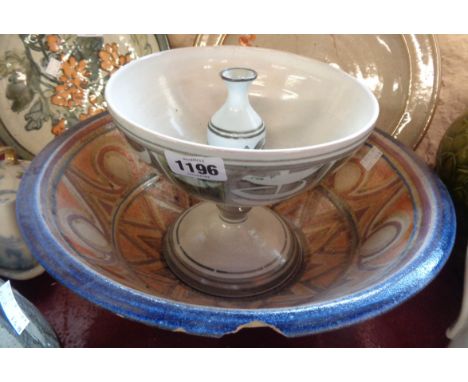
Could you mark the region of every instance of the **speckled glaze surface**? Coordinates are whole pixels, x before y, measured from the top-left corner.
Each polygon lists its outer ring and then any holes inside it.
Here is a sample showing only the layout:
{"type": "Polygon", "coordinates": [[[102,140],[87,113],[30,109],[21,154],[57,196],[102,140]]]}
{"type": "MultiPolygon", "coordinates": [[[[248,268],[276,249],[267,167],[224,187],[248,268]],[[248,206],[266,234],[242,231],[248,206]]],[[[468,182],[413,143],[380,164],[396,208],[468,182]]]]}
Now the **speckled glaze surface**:
{"type": "Polygon", "coordinates": [[[14,147],[21,158],[30,159],[50,141],[69,127],[106,109],[106,105],[103,95],[106,82],[119,67],[138,57],[169,48],[166,35],[80,35],[58,34],[30,34],[28,35],[0,35],[0,138],[7,144],[14,147]]]}
{"type": "Polygon", "coordinates": [[[340,68],[354,77],[359,79],[369,87],[378,99],[381,107],[380,115],[376,125],[380,129],[390,134],[408,146],[415,148],[424,136],[434,113],[440,86],[440,54],[436,37],[428,35],[269,35],[204,34],[196,36],[195,46],[238,45],[269,48],[287,51],[320,60],[340,68]]]}
{"type": "Polygon", "coordinates": [[[279,292],[250,299],[227,299],[208,296],[185,286],[168,269],[160,253],[161,241],[166,229],[180,213],[196,201],[163,178],[156,171],[138,159],[109,116],[104,114],[76,127],[53,142],[36,158],[25,175],[19,191],[18,222],[29,246],[36,257],[55,278],[85,298],[125,317],[167,329],[218,337],[245,327],[268,326],[288,336],[298,336],[342,327],[385,312],[418,292],[436,275],[448,257],[454,241],[455,223],[452,203],[444,186],[413,154],[380,132],[374,132],[365,145],[344,166],[328,175],[318,187],[272,207],[303,232],[307,241],[308,255],[303,270],[293,282],[279,292]],[[360,160],[374,145],[384,153],[370,171],[365,171],[360,160]]]}

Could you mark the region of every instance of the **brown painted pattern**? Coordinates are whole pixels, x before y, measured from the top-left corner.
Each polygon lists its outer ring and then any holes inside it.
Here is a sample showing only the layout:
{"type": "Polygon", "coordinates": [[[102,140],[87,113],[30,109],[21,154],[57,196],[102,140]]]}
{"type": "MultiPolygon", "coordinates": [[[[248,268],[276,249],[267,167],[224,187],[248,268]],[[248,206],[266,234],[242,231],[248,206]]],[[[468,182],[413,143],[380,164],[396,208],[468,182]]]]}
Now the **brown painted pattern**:
{"type": "Polygon", "coordinates": [[[409,190],[395,170],[382,157],[369,173],[360,165],[360,160],[370,148],[364,147],[347,163],[325,179],[320,187],[275,205],[273,208],[302,230],[308,245],[308,257],[298,279],[281,291],[251,299],[233,300],[212,297],[196,291],[184,285],[168,269],[160,252],[162,238],[167,228],[192,202],[188,195],[154,173],[152,169],[138,160],[121,134],[109,124],[98,128],[109,131],[84,144],[79,140],[75,145],[82,145],[65,169],[58,184],[54,203],[58,210],[57,230],[62,233],[62,238],[72,249],[76,257],[101,274],[127,286],[156,296],[193,304],[233,308],[267,308],[300,305],[361,290],[406,262],[405,251],[414,228],[413,204],[409,190]],[[372,237],[378,237],[384,246],[376,249],[372,237]]]}

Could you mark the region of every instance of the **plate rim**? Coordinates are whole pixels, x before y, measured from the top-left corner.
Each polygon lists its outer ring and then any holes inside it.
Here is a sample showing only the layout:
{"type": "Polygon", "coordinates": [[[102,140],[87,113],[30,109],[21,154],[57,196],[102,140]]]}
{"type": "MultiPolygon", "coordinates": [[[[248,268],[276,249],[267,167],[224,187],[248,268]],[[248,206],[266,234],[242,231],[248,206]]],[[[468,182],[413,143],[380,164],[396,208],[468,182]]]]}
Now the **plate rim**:
{"type": "Polygon", "coordinates": [[[268,326],[288,337],[302,336],[340,328],[377,316],[404,302],[425,287],[439,273],[449,256],[455,240],[456,224],[454,206],[445,186],[411,150],[382,132],[378,133],[410,157],[432,185],[437,211],[432,231],[439,235],[432,237],[419,256],[407,266],[371,289],[366,289],[350,294],[340,300],[340,309],[335,313],[334,299],[309,305],[288,307],[253,309],[227,308],[197,305],[167,299],[133,289],[103,276],[96,277],[97,272],[68,253],[43,224],[44,220],[41,211],[41,186],[57,151],[74,140],[75,134],[82,134],[99,128],[98,123],[106,124],[112,121],[108,113],[103,113],[77,125],[50,143],[33,161],[24,175],[18,193],[17,216],[19,228],[30,250],[43,267],[58,281],[85,299],[112,312],[143,323],[174,331],[183,331],[191,334],[218,337],[235,332],[244,327],[253,326],[268,326]],[[102,288],[98,294],[93,293],[96,287],[102,288]],[[64,277],[71,274],[74,278],[64,277]]]}
{"type": "MultiPolygon", "coordinates": [[[[419,145],[426,134],[433,119],[439,97],[441,85],[441,55],[437,36],[433,34],[400,34],[399,36],[403,39],[405,48],[406,48],[410,65],[409,71],[411,72],[410,78],[414,79],[415,69],[418,65],[412,58],[410,46],[415,45],[410,41],[415,40],[419,43],[424,39],[427,39],[426,45],[430,46],[432,50],[433,66],[434,75],[432,87],[433,88],[429,102],[427,104],[427,109],[425,118],[421,118],[420,125],[420,130],[415,139],[407,139],[398,137],[407,128],[411,126],[415,126],[414,124],[405,127],[402,122],[412,95],[415,99],[419,98],[409,88],[405,111],[401,116],[397,125],[393,127],[391,135],[397,139],[401,139],[403,143],[415,150],[419,145]]],[[[197,34],[193,45],[200,47],[206,46],[214,46],[223,45],[228,34],[197,34]]],[[[410,88],[412,87],[410,82],[410,88]]]]}

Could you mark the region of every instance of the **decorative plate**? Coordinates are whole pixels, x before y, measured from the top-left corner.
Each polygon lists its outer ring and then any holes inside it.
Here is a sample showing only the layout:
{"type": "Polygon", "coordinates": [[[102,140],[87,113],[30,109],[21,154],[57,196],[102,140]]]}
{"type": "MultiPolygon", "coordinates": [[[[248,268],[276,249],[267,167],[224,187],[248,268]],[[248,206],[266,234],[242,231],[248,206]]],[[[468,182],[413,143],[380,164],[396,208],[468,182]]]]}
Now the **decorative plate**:
{"type": "Polygon", "coordinates": [[[165,35],[0,35],[0,139],[6,144],[15,148],[21,158],[30,159],[42,149],[52,139],[74,124],[106,109],[104,98],[104,87],[109,76],[122,65],[137,57],[169,48],[165,35]]]}
{"type": "MultiPolygon", "coordinates": [[[[30,322],[19,336],[4,314],[0,305],[0,348],[43,348],[60,347],[60,344],[54,331],[45,318],[35,306],[18,292],[12,288],[14,297],[23,312],[30,322]]],[[[0,286],[4,285],[4,281],[0,279],[0,286]]]]}
{"type": "Polygon", "coordinates": [[[249,299],[224,299],[202,294],[185,285],[170,272],[160,252],[162,238],[167,228],[179,214],[196,201],[167,181],[137,158],[108,115],[101,115],[78,125],[55,140],[36,157],[23,178],[18,195],[18,220],[21,231],[34,255],[53,277],[83,297],[122,316],[171,330],[218,337],[248,327],[268,326],[287,336],[299,336],[341,327],[381,314],[417,293],[438,273],[449,255],[454,241],[455,221],[452,202],[440,180],[407,149],[382,133],[376,131],[364,146],[342,167],[327,177],[319,187],[272,207],[302,230],[308,243],[309,253],[303,269],[297,279],[280,292],[249,299]],[[374,146],[382,155],[371,168],[368,153],[374,146]]]}
{"type": "Polygon", "coordinates": [[[195,44],[199,46],[233,44],[262,47],[283,50],[317,59],[332,64],[364,82],[374,93],[379,100],[381,109],[377,127],[391,135],[412,148],[416,148],[424,135],[432,118],[438,96],[440,80],[440,56],[437,42],[434,36],[428,35],[198,35],[195,44]]]}

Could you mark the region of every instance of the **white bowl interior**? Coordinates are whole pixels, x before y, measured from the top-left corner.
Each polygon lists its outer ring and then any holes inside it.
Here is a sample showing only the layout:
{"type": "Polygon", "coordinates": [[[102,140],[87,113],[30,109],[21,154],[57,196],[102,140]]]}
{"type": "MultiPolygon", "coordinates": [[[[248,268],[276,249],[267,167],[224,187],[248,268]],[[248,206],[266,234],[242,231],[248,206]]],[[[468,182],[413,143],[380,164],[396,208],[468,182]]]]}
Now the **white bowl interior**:
{"type": "Polygon", "coordinates": [[[249,91],[250,102],[263,119],[267,127],[267,139],[265,149],[279,149],[311,146],[345,139],[369,128],[376,120],[378,113],[378,104],[371,92],[356,80],[343,72],[324,63],[289,53],[266,49],[230,46],[178,49],[147,56],[127,65],[114,74],[106,89],[106,96],[110,109],[133,126],[186,141],[206,144],[207,122],[225,101],[227,94],[226,87],[219,74],[221,70],[230,67],[246,67],[254,69],[258,74],[249,91]]]}

